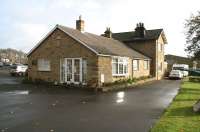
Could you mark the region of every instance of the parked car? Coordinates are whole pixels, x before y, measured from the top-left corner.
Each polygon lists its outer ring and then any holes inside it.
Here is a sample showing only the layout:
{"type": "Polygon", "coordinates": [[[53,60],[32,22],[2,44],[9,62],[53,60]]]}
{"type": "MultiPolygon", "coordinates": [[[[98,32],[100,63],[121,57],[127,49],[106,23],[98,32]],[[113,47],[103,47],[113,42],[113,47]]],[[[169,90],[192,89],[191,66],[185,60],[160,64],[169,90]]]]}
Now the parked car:
{"type": "Polygon", "coordinates": [[[3,67],[4,66],[3,62],[0,62],[0,67],[3,67]]]}
{"type": "Polygon", "coordinates": [[[12,76],[21,76],[25,75],[26,71],[27,71],[28,67],[27,65],[18,64],[16,65],[11,66],[10,73],[12,76]]]}
{"type": "Polygon", "coordinates": [[[182,79],[184,77],[183,73],[179,70],[172,70],[169,75],[169,78],[172,79],[182,79]]]}
{"type": "Polygon", "coordinates": [[[188,76],[189,65],[185,64],[173,64],[172,69],[173,70],[177,70],[181,71],[184,77],[187,76],[188,76]]]}

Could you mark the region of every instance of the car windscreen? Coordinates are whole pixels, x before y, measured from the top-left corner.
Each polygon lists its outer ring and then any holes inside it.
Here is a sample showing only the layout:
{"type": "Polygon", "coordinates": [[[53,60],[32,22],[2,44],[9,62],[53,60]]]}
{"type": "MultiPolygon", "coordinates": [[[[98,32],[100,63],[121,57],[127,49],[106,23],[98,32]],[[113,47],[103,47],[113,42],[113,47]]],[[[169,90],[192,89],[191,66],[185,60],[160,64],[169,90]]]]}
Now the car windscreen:
{"type": "Polygon", "coordinates": [[[173,70],[184,70],[184,68],[182,67],[173,67],[173,70]]]}

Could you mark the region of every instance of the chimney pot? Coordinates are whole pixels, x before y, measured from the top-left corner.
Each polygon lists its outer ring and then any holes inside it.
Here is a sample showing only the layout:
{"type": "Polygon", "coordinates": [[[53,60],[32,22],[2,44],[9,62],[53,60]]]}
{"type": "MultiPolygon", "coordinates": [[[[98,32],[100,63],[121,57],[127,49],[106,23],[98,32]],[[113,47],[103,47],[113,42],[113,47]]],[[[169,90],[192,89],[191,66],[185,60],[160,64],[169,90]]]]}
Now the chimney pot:
{"type": "Polygon", "coordinates": [[[110,27],[107,27],[105,33],[104,31],[104,36],[108,38],[112,38],[112,33],[110,27]]]}
{"type": "Polygon", "coordinates": [[[137,37],[141,37],[144,38],[146,34],[146,30],[144,26],[144,23],[140,23],[142,22],[136,24],[135,33],[137,37]]]}

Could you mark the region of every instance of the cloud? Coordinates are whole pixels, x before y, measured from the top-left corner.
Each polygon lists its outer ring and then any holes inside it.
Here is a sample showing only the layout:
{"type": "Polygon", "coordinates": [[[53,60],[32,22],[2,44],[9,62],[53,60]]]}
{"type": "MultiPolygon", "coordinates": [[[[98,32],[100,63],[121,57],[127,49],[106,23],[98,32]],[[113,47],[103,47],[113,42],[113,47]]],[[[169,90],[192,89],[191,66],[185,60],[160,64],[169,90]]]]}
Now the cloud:
{"type": "Polygon", "coordinates": [[[75,0],[32,0],[26,1],[28,0],[14,1],[8,0],[0,2],[0,13],[1,17],[0,26],[1,24],[0,32],[4,34],[0,36],[0,40],[2,44],[1,47],[11,47],[23,50],[27,52],[58,23],[64,25],[75,28],[75,21],[80,14],[85,21],[85,26],[86,31],[94,33],[99,34],[103,33],[106,27],[110,26],[113,31],[114,32],[133,31],[137,22],[144,22],[147,29],[158,28],[164,28],[169,43],[166,47],[167,53],[172,53],[180,55],[185,55],[184,48],[185,39],[183,34],[184,26],[183,24],[185,19],[189,17],[190,13],[194,12],[199,9],[200,0],[180,1],[173,1],[173,3],[169,1],[151,0],[152,1],[144,0],[79,0],[73,1],[75,0]]]}

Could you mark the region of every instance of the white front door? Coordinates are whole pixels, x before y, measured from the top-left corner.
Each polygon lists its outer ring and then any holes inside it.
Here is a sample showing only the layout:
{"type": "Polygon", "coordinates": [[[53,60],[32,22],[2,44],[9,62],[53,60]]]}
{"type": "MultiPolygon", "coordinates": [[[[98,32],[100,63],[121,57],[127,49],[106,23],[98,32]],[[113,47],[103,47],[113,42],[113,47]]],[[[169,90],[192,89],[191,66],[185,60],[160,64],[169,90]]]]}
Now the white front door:
{"type": "Polygon", "coordinates": [[[73,83],[77,84],[82,82],[82,59],[80,58],[65,58],[64,64],[65,70],[64,69],[65,73],[64,72],[65,76],[65,80],[63,80],[67,83],[73,83]]]}

